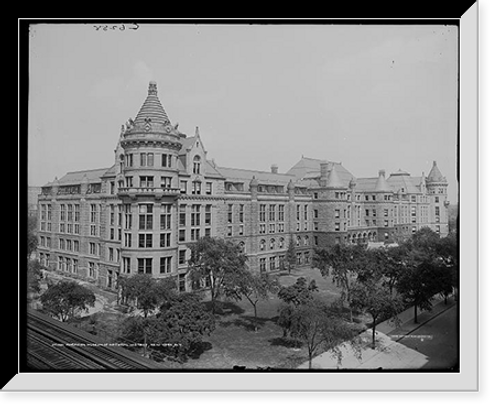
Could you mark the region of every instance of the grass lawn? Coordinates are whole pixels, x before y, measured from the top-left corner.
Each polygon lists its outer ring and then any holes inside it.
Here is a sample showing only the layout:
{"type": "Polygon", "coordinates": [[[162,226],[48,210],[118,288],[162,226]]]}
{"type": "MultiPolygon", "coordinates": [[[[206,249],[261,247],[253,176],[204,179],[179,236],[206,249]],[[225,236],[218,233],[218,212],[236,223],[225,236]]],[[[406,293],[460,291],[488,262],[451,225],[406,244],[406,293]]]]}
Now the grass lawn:
{"type": "MultiPolygon", "coordinates": [[[[232,369],[236,365],[254,369],[258,367],[267,367],[293,369],[307,360],[307,350],[303,347],[296,347],[298,343],[282,340],[282,329],[276,323],[278,308],[282,301],[273,295],[268,300],[259,302],[257,306],[258,314],[257,323],[253,316],[253,307],[245,300],[225,304],[226,314],[218,316],[216,329],[205,341],[205,351],[196,358],[192,358],[187,362],[178,367],[185,369],[232,369]]],[[[323,279],[318,270],[308,269],[293,270],[291,275],[280,276],[280,285],[287,286],[294,284],[298,277],[304,277],[309,281],[314,278],[318,287],[318,295],[327,302],[331,302],[340,297],[340,292],[330,279],[323,279]]]]}

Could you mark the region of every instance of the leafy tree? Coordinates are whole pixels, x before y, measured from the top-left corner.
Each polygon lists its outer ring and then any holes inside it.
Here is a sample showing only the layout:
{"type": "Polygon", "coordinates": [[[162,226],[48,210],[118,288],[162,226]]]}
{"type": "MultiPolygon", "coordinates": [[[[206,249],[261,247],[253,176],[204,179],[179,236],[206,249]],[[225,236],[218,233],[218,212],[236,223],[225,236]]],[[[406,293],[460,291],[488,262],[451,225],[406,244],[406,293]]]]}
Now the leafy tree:
{"type": "Polygon", "coordinates": [[[176,286],[175,281],[169,278],[164,278],[157,280],[146,274],[136,274],[128,278],[124,277],[120,278],[118,283],[121,290],[122,301],[127,303],[131,300],[136,301],[136,307],[142,311],[145,318],[157,309],[167,300],[171,297],[176,286]]]}
{"type": "Polygon", "coordinates": [[[195,243],[190,244],[191,253],[191,257],[188,264],[191,278],[193,282],[199,284],[203,282],[210,293],[210,298],[213,315],[215,314],[217,306],[217,300],[225,296],[231,299],[231,294],[225,294],[229,292],[227,287],[235,284],[235,279],[239,277],[244,277],[248,270],[247,265],[247,256],[243,253],[238,245],[224,239],[220,238],[203,237],[195,243]]]}
{"type": "Polygon", "coordinates": [[[254,275],[249,271],[242,271],[230,280],[230,284],[226,286],[226,295],[233,298],[240,300],[244,298],[252,305],[254,312],[254,317],[256,323],[257,321],[257,303],[262,300],[268,300],[269,294],[278,291],[279,285],[277,278],[267,273],[262,273],[254,275]]]}
{"type": "Polygon", "coordinates": [[[156,355],[160,353],[174,358],[179,361],[185,361],[195,346],[202,342],[204,336],[209,335],[215,328],[215,320],[212,314],[206,312],[197,293],[183,293],[172,297],[161,306],[158,315],[146,318],[142,317],[129,317],[124,324],[120,338],[122,342],[142,343],[144,354],[149,350],[156,355]]]}
{"type": "Polygon", "coordinates": [[[366,257],[366,247],[362,245],[342,244],[336,244],[327,249],[316,249],[313,258],[313,268],[318,268],[324,278],[332,275],[333,279],[341,289],[341,299],[349,309],[350,313],[350,319],[352,322],[352,310],[349,305],[350,301],[350,296],[352,287],[359,273],[365,271],[366,257]]]}
{"type": "Polygon", "coordinates": [[[313,300],[314,296],[312,293],[317,291],[318,289],[314,280],[312,280],[308,285],[306,278],[300,276],[294,284],[287,287],[282,287],[278,293],[278,298],[282,300],[285,303],[279,307],[277,324],[283,328],[283,337],[288,337],[290,331],[292,327],[293,319],[296,313],[295,309],[299,306],[307,303],[313,300]]]}
{"type": "Polygon", "coordinates": [[[372,318],[372,348],[376,348],[375,336],[377,323],[390,318],[397,318],[398,313],[403,310],[402,303],[398,298],[393,296],[388,286],[384,285],[380,279],[371,279],[364,282],[357,282],[353,287],[351,294],[351,307],[358,311],[368,313],[372,318]]]}
{"type": "Polygon", "coordinates": [[[27,277],[28,275],[28,292],[35,293],[39,293],[41,289],[40,288],[40,283],[39,281],[41,273],[41,269],[40,264],[38,260],[28,260],[27,277]]]}
{"type": "Polygon", "coordinates": [[[291,269],[296,265],[297,258],[296,253],[296,243],[294,239],[293,234],[290,238],[285,256],[285,261],[287,265],[289,274],[291,273],[291,269]]]}
{"type": "Polygon", "coordinates": [[[402,273],[397,285],[397,289],[400,293],[404,301],[414,307],[414,322],[418,324],[418,307],[422,310],[432,310],[432,298],[438,291],[438,283],[435,276],[435,266],[429,261],[424,261],[419,264],[412,266],[402,273]]]}
{"type": "Polygon", "coordinates": [[[286,287],[281,287],[278,293],[278,298],[289,304],[299,305],[311,300],[313,297],[312,293],[318,290],[315,280],[311,280],[309,284],[307,284],[307,279],[304,277],[299,277],[294,284],[286,287]]]}
{"type": "Polygon", "coordinates": [[[158,319],[165,327],[157,340],[167,344],[168,353],[179,359],[185,359],[196,345],[202,342],[203,337],[212,333],[215,328],[215,319],[213,315],[205,310],[205,307],[201,304],[199,295],[193,293],[184,293],[167,302],[161,307],[158,319]]]}
{"type": "Polygon", "coordinates": [[[341,356],[341,347],[347,342],[351,343],[355,348],[356,344],[356,334],[342,318],[337,312],[333,306],[328,306],[323,303],[317,298],[315,298],[297,306],[290,306],[290,336],[303,342],[306,346],[308,355],[309,369],[312,369],[312,361],[315,356],[324,351],[331,350],[340,360],[341,356]]]}
{"type": "Polygon", "coordinates": [[[83,311],[88,312],[89,307],[93,307],[96,299],[94,293],[87,288],[73,281],[60,281],[60,282],[49,287],[41,296],[41,302],[44,310],[50,314],[57,317],[64,322],[74,317],[78,312],[83,311]]]}
{"type": "Polygon", "coordinates": [[[30,259],[31,255],[35,252],[38,246],[38,238],[36,234],[37,232],[37,220],[36,216],[29,215],[27,221],[27,258],[30,259]]]}

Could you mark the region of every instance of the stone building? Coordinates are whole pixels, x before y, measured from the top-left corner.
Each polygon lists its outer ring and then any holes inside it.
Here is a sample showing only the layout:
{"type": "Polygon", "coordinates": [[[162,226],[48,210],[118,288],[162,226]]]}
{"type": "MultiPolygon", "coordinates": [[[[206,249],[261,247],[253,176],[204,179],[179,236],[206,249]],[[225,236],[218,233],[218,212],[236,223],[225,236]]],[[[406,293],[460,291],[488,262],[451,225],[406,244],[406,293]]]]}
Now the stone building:
{"type": "Polygon", "coordinates": [[[289,241],[296,243],[297,265],[310,266],[314,246],[323,247],[337,243],[393,242],[409,236],[424,226],[428,226],[443,236],[447,235],[447,183],[435,162],[428,176],[413,177],[401,170],[387,176],[382,169],[375,178],[356,178],[340,163],[302,157],[287,173],[280,173],[274,164],[268,172],[222,167],[209,159],[197,128],[191,137],[179,131],[177,124],[172,124],[159,99],[156,83],[150,82],[147,96],[135,119],[129,119],[123,127],[115,150],[113,166],[102,169],[72,172],[43,186],[38,199],[39,223],[39,256],[42,266],[92,281],[104,288],[115,290],[118,277],[141,273],[149,274],[154,277],[176,277],[180,291],[191,289],[188,277],[189,243],[205,236],[222,237],[236,242],[248,256],[250,268],[254,271],[274,272],[282,269],[289,241]]]}

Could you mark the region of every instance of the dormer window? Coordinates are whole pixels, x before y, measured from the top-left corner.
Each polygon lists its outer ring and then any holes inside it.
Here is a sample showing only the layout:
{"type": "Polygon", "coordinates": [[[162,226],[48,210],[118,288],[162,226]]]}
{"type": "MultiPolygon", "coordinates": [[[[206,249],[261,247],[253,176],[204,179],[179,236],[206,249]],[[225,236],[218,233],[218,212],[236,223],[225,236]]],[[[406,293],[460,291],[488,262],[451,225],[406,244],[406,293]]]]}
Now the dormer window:
{"type": "Polygon", "coordinates": [[[200,174],[200,170],[201,160],[200,156],[196,155],[193,159],[193,174],[200,174]]]}

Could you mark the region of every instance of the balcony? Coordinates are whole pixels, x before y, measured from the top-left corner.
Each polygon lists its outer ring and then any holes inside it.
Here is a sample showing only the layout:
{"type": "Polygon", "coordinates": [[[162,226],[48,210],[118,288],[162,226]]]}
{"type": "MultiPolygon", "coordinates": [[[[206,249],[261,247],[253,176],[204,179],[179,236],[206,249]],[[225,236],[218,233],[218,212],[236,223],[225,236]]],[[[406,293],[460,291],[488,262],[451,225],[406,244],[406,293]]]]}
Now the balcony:
{"type": "Polygon", "coordinates": [[[153,196],[157,198],[168,197],[177,197],[180,193],[180,188],[156,187],[123,187],[118,189],[118,197],[129,197],[134,198],[144,196],[153,196]]]}

